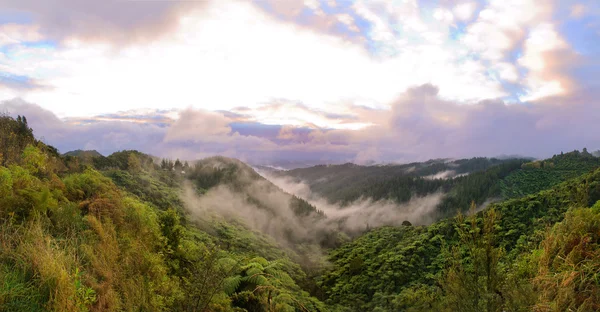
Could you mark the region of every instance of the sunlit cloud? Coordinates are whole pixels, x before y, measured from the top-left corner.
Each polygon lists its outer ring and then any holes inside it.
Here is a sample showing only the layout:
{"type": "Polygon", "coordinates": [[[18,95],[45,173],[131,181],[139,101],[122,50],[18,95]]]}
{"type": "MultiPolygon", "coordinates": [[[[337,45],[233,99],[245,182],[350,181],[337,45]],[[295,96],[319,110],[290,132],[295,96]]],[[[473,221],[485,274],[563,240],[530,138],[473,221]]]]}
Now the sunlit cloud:
{"type": "MultiPolygon", "coordinates": [[[[133,144],[158,153],[168,147],[172,152],[195,156],[220,153],[250,159],[261,153],[265,157],[303,152],[302,156],[337,159],[366,163],[372,160],[398,160],[432,156],[441,150],[449,155],[498,153],[501,147],[509,149],[503,153],[523,153],[535,156],[549,151],[551,142],[542,141],[538,151],[529,148],[537,135],[548,135],[558,119],[567,123],[566,116],[583,116],[597,101],[592,93],[598,86],[595,61],[600,55],[597,3],[585,0],[574,2],[521,0],[365,1],[299,0],[128,1],[120,5],[88,0],[58,0],[59,5],[69,10],[31,0],[7,0],[21,14],[0,24],[0,101],[32,103],[50,112],[64,133],[70,126],[89,127],[89,140],[78,143],[107,150],[120,147],[150,128],[159,148],[137,142],[133,144]],[[515,128],[516,121],[523,131],[535,133],[512,145],[502,143],[515,128]],[[98,135],[109,124],[136,134],[98,135]],[[497,148],[481,142],[482,138],[500,142],[497,148]],[[100,143],[100,137],[114,139],[119,144],[100,143]],[[192,148],[189,143],[205,146],[203,151],[192,148]]],[[[576,142],[596,142],[586,137],[576,142]]]]}
{"type": "Polygon", "coordinates": [[[472,17],[475,11],[477,6],[476,2],[463,2],[465,3],[460,3],[456,5],[453,9],[454,16],[458,19],[464,21],[470,20],[472,17]]]}

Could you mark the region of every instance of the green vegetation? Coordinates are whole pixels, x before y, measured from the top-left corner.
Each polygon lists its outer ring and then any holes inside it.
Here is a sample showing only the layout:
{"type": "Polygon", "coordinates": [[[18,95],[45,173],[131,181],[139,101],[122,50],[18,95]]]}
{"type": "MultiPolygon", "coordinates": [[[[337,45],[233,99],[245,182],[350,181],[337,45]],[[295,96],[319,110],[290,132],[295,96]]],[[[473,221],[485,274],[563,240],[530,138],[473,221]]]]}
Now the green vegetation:
{"type": "Polygon", "coordinates": [[[191,224],[184,215],[178,194],[183,177],[172,170],[161,169],[149,156],[133,151],[123,151],[107,157],[93,155],[91,162],[83,163],[75,156],[60,156],[54,148],[35,140],[24,118],[2,117],[0,145],[2,164],[0,171],[0,311],[158,311],[169,310],[192,311],[233,311],[244,309],[251,311],[317,311],[325,309],[322,303],[300,288],[297,283],[305,283],[306,275],[272,240],[238,225],[222,221],[211,223],[210,229],[202,230],[191,224]],[[231,288],[231,279],[242,279],[241,284],[231,288]]]}
{"type": "MultiPolygon", "coordinates": [[[[441,215],[454,216],[457,211],[469,212],[425,226],[414,226],[406,220],[401,226],[373,228],[352,240],[327,220],[327,216],[311,204],[276,187],[240,161],[219,156],[192,163],[157,159],[136,151],[121,151],[105,157],[93,152],[80,151],[60,155],[56,149],[35,139],[25,117],[11,118],[0,116],[0,311],[448,311],[599,311],[600,307],[600,179],[599,160],[585,151],[558,155],[545,161],[474,159],[449,162],[441,161],[378,168],[349,165],[308,168],[316,187],[320,182],[332,197],[350,201],[361,196],[405,202],[414,194],[423,195],[441,191],[447,193],[439,207],[441,215]],[[226,194],[238,200],[232,209],[249,208],[249,217],[266,216],[280,232],[261,231],[241,218],[218,213],[205,207],[213,194],[226,194]],[[333,185],[350,181],[349,186],[333,193],[320,171],[327,175],[343,177],[333,185]],[[470,174],[449,179],[424,178],[447,170],[470,174]],[[510,198],[490,204],[486,210],[476,211],[489,198],[510,198]],[[191,212],[188,200],[196,200],[201,207],[191,212]]],[[[217,197],[210,205],[224,205],[225,199],[217,197]]]]}
{"type": "Polygon", "coordinates": [[[585,148],[583,152],[575,151],[558,155],[543,161],[532,161],[525,159],[508,159],[504,160],[483,158],[476,158],[452,161],[442,160],[431,160],[427,162],[402,165],[370,166],[360,166],[352,164],[333,166],[318,166],[274,173],[277,175],[291,177],[298,181],[303,181],[308,183],[312,191],[326,198],[330,202],[346,206],[359,199],[392,200],[398,203],[408,202],[413,196],[423,196],[442,191],[445,195],[438,207],[438,218],[452,217],[459,212],[465,213],[473,200],[478,207],[491,202],[530,195],[551,188],[563,182],[594,170],[600,166],[600,158],[593,156],[585,148]]]}
{"type": "MultiPolygon", "coordinates": [[[[334,266],[321,280],[321,285],[328,296],[328,304],[342,306],[341,310],[358,311],[432,310],[467,311],[500,311],[504,309],[515,311],[530,311],[533,305],[542,305],[545,297],[537,297],[533,289],[538,289],[543,262],[537,260],[541,252],[538,248],[542,239],[549,240],[556,239],[552,233],[544,235],[548,226],[562,221],[569,207],[588,207],[600,199],[600,170],[596,171],[537,194],[492,205],[489,209],[467,218],[459,217],[438,222],[426,227],[387,227],[374,230],[332,252],[330,258],[334,266]]],[[[593,218],[589,218],[590,224],[580,226],[577,238],[592,235],[589,242],[598,242],[592,226],[596,226],[593,218]]],[[[564,265],[556,269],[569,270],[561,273],[575,274],[575,267],[564,265]]],[[[598,209],[578,208],[589,213],[598,213],[598,209]]],[[[592,283],[599,281],[591,270],[590,276],[592,283]]],[[[575,261],[570,264],[588,267],[587,264],[575,261]]],[[[570,244],[577,241],[560,240],[560,244],[570,244]]],[[[577,230],[556,225],[564,231],[577,230]]],[[[555,261],[558,254],[554,252],[549,257],[555,261]]],[[[578,311],[595,311],[588,308],[582,308],[578,311]]],[[[555,279],[558,272],[552,272],[555,279]]],[[[552,311],[564,311],[558,308],[552,311]]]]}
{"type": "Polygon", "coordinates": [[[458,176],[487,170],[489,168],[508,162],[523,162],[527,160],[503,160],[492,158],[473,158],[451,161],[442,159],[418,163],[412,163],[401,165],[360,166],[355,164],[333,165],[323,165],[280,172],[275,171],[275,175],[291,177],[299,181],[307,182],[313,192],[327,199],[332,203],[348,204],[362,197],[376,199],[393,199],[400,203],[408,201],[413,194],[423,195],[438,191],[441,187],[448,190],[449,186],[440,178],[435,179],[435,175],[445,172],[451,176],[458,176]]]}
{"type": "Polygon", "coordinates": [[[564,181],[577,177],[594,169],[600,167],[600,158],[596,157],[589,153],[585,148],[583,152],[575,151],[568,153],[553,156],[552,158],[542,161],[536,161],[523,164],[521,170],[517,170],[506,177],[502,182],[502,193],[504,198],[514,198],[536,193],[542,190],[547,189],[564,181]]]}

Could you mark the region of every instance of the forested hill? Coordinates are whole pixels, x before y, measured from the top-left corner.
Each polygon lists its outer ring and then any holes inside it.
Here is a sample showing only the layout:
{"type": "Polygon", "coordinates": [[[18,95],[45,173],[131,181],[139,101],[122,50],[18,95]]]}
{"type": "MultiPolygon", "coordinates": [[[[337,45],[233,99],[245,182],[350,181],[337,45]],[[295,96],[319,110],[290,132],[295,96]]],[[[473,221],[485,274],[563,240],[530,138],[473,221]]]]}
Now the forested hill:
{"type": "Polygon", "coordinates": [[[555,155],[551,158],[544,160],[530,162],[523,165],[521,169],[514,172],[507,176],[502,182],[502,194],[504,198],[514,198],[536,193],[540,191],[551,187],[569,179],[576,177],[600,167],[600,157],[594,155],[590,153],[584,148],[582,152],[577,151],[555,155]]]}
{"type": "Polygon", "coordinates": [[[493,205],[488,209],[469,218],[460,217],[441,221],[428,226],[385,227],[374,230],[330,253],[330,259],[335,266],[322,277],[320,284],[326,293],[330,304],[342,306],[344,311],[598,311],[600,307],[600,284],[598,280],[600,263],[600,169],[539,193],[493,205]]]}
{"type": "Polygon", "coordinates": [[[312,192],[318,194],[333,203],[347,204],[361,197],[366,197],[376,199],[389,198],[400,202],[405,202],[411,197],[412,193],[421,194],[431,193],[444,185],[443,181],[449,179],[483,171],[497,165],[517,162],[521,164],[530,160],[524,159],[471,158],[473,159],[452,160],[442,159],[398,165],[386,165],[362,166],[349,163],[342,165],[324,165],[285,171],[271,171],[271,174],[281,177],[289,177],[298,182],[303,182],[308,184],[312,192]]]}
{"type": "Polygon", "coordinates": [[[103,155],[101,154],[95,150],[73,150],[75,151],[70,151],[64,154],[63,156],[68,156],[84,158],[89,158],[100,157],[103,155]]]}
{"type": "Polygon", "coordinates": [[[417,162],[397,165],[395,164],[364,166],[350,163],[339,165],[320,165],[307,168],[301,168],[285,171],[279,171],[279,173],[307,182],[317,192],[321,192],[326,195],[330,189],[352,183],[357,180],[367,179],[382,180],[399,176],[438,178],[448,178],[473,172],[484,170],[490,167],[507,161],[508,159],[484,158],[480,157],[478,158],[456,160],[442,159],[436,159],[423,162],[417,162]]]}
{"type": "Polygon", "coordinates": [[[197,227],[195,219],[185,213],[181,190],[186,175],[175,167],[185,167],[185,163],[168,161],[157,163],[153,157],[134,151],[123,151],[107,156],[84,157],[69,155],[63,156],[54,148],[35,139],[25,119],[0,116],[0,311],[328,311],[325,305],[305,291],[315,288],[314,283],[293,259],[294,253],[285,249],[272,238],[239,223],[228,222],[225,218],[211,218],[210,227],[197,227]]]}
{"type": "Polygon", "coordinates": [[[544,161],[532,161],[528,159],[511,159],[477,158],[457,160],[433,160],[426,162],[400,165],[361,166],[353,164],[317,166],[286,171],[269,170],[269,175],[288,178],[297,183],[307,183],[312,192],[326,199],[330,202],[346,206],[359,199],[386,200],[390,199],[400,204],[405,203],[415,196],[423,196],[441,191],[446,194],[438,206],[439,218],[450,217],[459,212],[467,212],[472,201],[479,206],[491,201],[496,201],[533,194],[600,167],[600,158],[595,157],[584,149],[584,152],[575,151],[558,155],[544,161]]]}

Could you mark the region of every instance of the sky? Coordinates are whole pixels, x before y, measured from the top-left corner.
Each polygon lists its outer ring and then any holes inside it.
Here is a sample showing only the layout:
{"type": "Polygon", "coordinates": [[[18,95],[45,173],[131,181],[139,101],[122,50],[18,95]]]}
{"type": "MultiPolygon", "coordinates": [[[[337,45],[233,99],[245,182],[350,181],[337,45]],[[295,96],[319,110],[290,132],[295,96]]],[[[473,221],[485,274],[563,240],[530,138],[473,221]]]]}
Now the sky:
{"type": "Polygon", "coordinates": [[[204,0],[193,1],[161,0],[0,0],[0,112],[12,115],[26,115],[36,135],[63,152],[75,149],[94,149],[104,154],[132,148],[161,157],[193,159],[219,154],[254,163],[299,162],[403,162],[441,158],[512,155],[521,155],[541,158],[576,149],[600,150],[600,2],[592,0],[204,0]]]}

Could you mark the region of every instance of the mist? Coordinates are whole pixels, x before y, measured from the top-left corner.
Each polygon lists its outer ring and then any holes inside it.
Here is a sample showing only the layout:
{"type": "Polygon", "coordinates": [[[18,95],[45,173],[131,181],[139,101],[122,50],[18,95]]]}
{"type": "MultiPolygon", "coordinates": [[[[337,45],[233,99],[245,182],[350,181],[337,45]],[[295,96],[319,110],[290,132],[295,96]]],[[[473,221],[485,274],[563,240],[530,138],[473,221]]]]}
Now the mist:
{"type": "Polygon", "coordinates": [[[425,179],[431,180],[438,179],[450,179],[468,175],[469,174],[468,172],[464,173],[456,174],[458,173],[454,170],[445,170],[447,171],[442,171],[435,174],[424,176],[422,177],[425,179]]]}
{"type": "Polygon", "coordinates": [[[318,238],[314,232],[315,227],[306,226],[318,218],[317,214],[301,217],[296,216],[291,206],[292,196],[281,191],[277,191],[275,187],[267,181],[255,181],[243,190],[234,190],[230,185],[220,185],[212,188],[202,195],[198,194],[190,181],[184,182],[182,198],[187,210],[195,220],[204,220],[213,213],[227,220],[243,224],[251,230],[265,234],[271,237],[280,244],[291,249],[296,243],[316,243],[318,238]]]}
{"type": "Polygon", "coordinates": [[[447,170],[438,173],[422,177],[425,179],[433,180],[436,179],[447,179],[456,176],[456,172],[453,170],[447,170]]]}
{"type": "Polygon", "coordinates": [[[437,206],[444,196],[441,192],[422,197],[413,196],[409,202],[403,204],[399,204],[391,200],[383,200],[375,201],[370,198],[361,198],[349,204],[343,205],[332,203],[311,191],[307,183],[288,177],[276,176],[266,171],[256,170],[259,174],[286,192],[292,194],[305,200],[320,210],[324,212],[327,217],[325,222],[328,226],[339,225],[339,230],[352,233],[362,231],[369,227],[392,226],[401,225],[405,220],[417,225],[424,225],[435,221],[437,206]]]}
{"type": "Polygon", "coordinates": [[[240,172],[238,176],[244,186],[240,188],[225,184],[211,188],[202,195],[198,194],[191,181],[184,182],[182,198],[186,208],[194,220],[206,220],[212,213],[231,221],[243,224],[252,230],[270,236],[281,245],[293,249],[301,244],[307,244],[315,246],[332,246],[340,243],[338,234],[343,233],[349,237],[357,236],[369,229],[382,226],[399,226],[406,220],[415,225],[429,224],[435,220],[435,210],[442,198],[442,192],[423,197],[414,197],[403,205],[388,200],[374,201],[370,199],[360,199],[348,205],[343,206],[330,203],[311,191],[306,183],[296,183],[290,178],[276,177],[262,171],[258,174],[268,180],[254,179],[248,174],[240,172]],[[294,210],[292,194],[303,199],[315,207],[317,211],[299,217],[294,210]]]}

